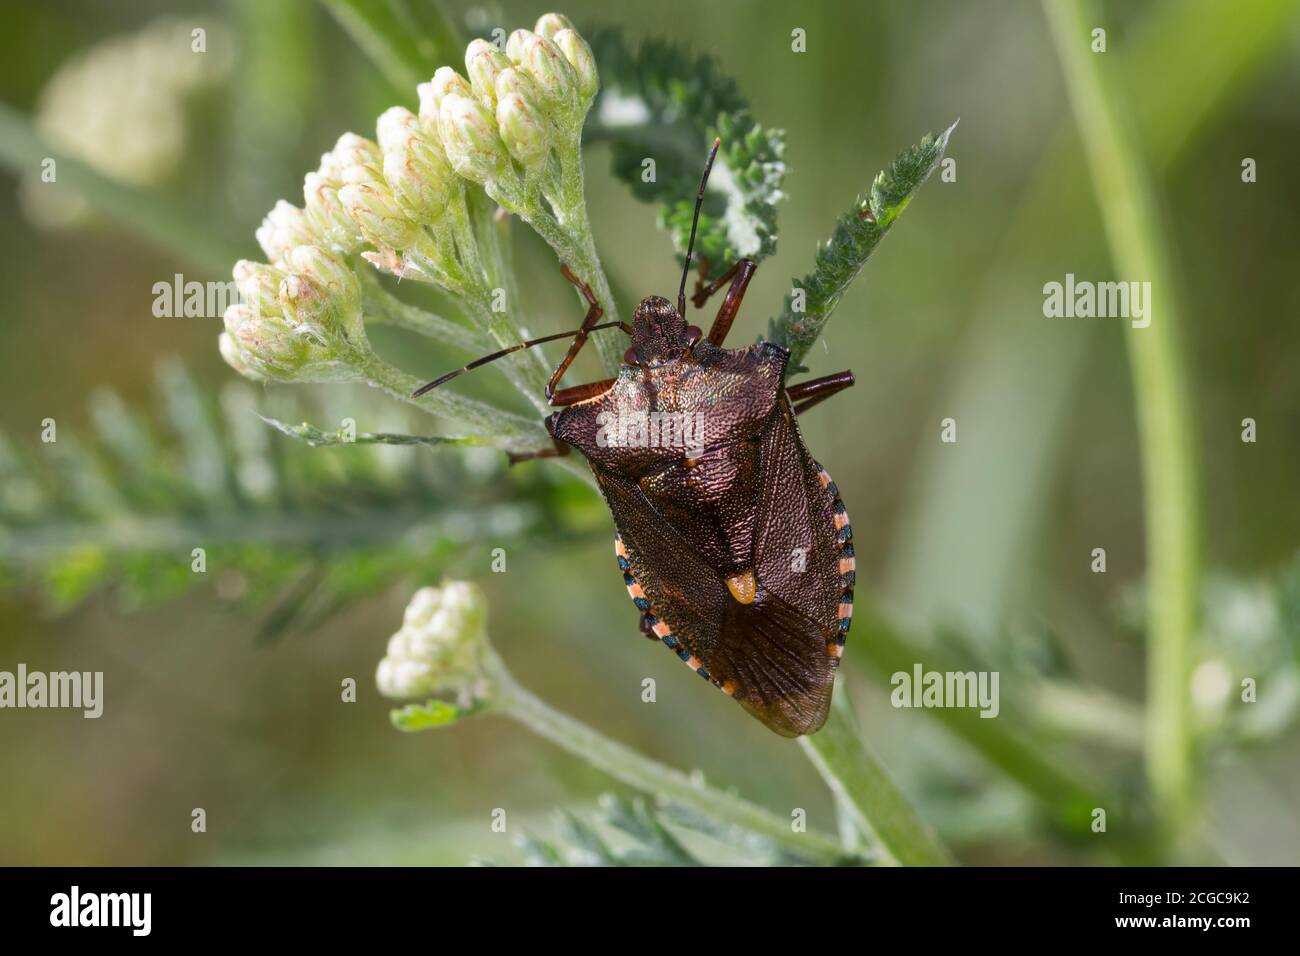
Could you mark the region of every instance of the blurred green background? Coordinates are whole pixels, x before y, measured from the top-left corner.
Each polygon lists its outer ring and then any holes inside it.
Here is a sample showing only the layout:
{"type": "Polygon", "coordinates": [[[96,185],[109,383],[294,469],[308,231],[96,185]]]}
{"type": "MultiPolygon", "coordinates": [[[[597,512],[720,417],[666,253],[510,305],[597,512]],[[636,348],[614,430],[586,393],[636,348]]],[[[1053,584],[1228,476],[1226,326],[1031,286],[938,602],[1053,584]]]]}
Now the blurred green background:
{"type": "MultiPolygon", "coordinates": [[[[1114,275],[1050,35],[1038,3],[602,3],[575,0],[561,8],[584,32],[616,25],[631,39],[660,35],[714,56],[765,124],[786,128],[788,173],[778,253],[757,272],[734,339],[757,337],[837,216],[901,149],[961,118],[950,145],[957,180],[931,178],[846,298],[809,361],[813,375],[852,367],[858,386],[801,422],[808,445],[836,478],[854,521],[859,595],[873,596],[918,648],[1002,671],[1000,731],[1122,804],[1141,786],[1143,503],[1132,389],[1121,321],[1044,319],[1041,286],[1068,273],[1104,281],[1114,275]],[[939,443],[941,418],[959,421],[957,445],[939,443]],[[807,30],[807,53],[790,52],[792,28],[807,30]],[[1107,573],[1089,571],[1094,547],[1107,549],[1107,573]]],[[[107,710],[97,722],[63,710],[0,712],[0,862],[12,864],[431,863],[521,859],[509,837],[489,830],[492,808],[508,808],[514,826],[548,835],[556,807],[583,813],[612,782],[508,721],[488,718],[417,736],[394,732],[372,674],[414,585],[449,575],[479,579],[490,597],[492,639],[523,684],[614,738],[775,809],[808,808],[810,825],[835,831],[833,803],[803,755],[643,639],[612,562],[603,507],[542,462],[504,472],[493,452],[455,466],[465,486],[501,481],[566,502],[565,532],[476,541],[275,642],[256,640],[260,617],[233,610],[217,582],[125,613],[111,588],[58,615],[47,589],[20,580],[0,598],[0,668],[104,670],[107,710]],[[509,572],[490,575],[483,546],[510,545],[509,572]],[[641,703],[642,678],[657,678],[658,703],[641,703]],[[207,833],[191,833],[191,808],[207,810],[207,833]],[[344,677],[357,679],[358,703],[339,700],[344,677]]],[[[1288,586],[1300,538],[1299,183],[1291,171],[1300,148],[1300,7],[1278,2],[1216,3],[1108,3],[1101,14],[1153,172],[1179,291],[1202,484],[1206,608],[1192,685],[1199,728],[1196,860],[1272,864],[1299,862],[1300,742],[1285,695],[1295,691],[1297,623],[1288,586]],[[1235,684],[1256,676],[1269,721],[1241,715],[1235,684]],[[1258,182],[1242,183],[1242,158],[1257,160],[1258,182]],[[1258,442],[1240,441],[1244,417],[1258,422],[1258,442]]],[[[0,101],[29,116],[69,57],[166,15],[209,28],[210,55],[229,62],[187,106],[181,156],[155,187],[192,212],[197,233],[258,258],[253,231],[277,197],[299,201],[302,176],[345,129],[372,135],[375,116],[398,96],[323,7],[298,0],[189,3],[3,2],[0,101]]],[[[69,227],[38,225],[11,166],[0,171],[2,322],[0,428],[16,448],[38,457],[42,419],[56,419],[61,442],[91,433],[99,387],[163,421],[154,383],[159,362],[178,356],[213,395],[234,377],[216,352],[220,319],[158,319],[151,313],[155,281],[229,277],[100,218],[69,227]]],[[[874,747],[964,863],[1111,863],[1117,839],[1062,824],[1046,798],[989,760],[980,722],[957,734],[926,712],[891,708],[888,677],[868,667],[855,630],[843,672],[874,747]]],[[[609,175],[606,150],[588,151],[588,198],[601,256],[624,305],[676,285],[673,251],[654,214],[609,175]]],[[[573,326],[580,315],[546,248],[518,229],[521,272],[537,334],[573,326]]],[[[548,4],[447,5],[468,36],[530,26],[548,4]]],[[[328,408],[367,408],[364,430],[431,430],[399,407],[363,396],[328,408]]],[[[412,373],[431,376],[462,360],[448,352],[375,336],[412,373]]],[[[169,118],[120,116],[119,135],[160,135],[169,118]]],[[[131,103],[85,102],[88,114],[113,118],[131,103]]],[[[431,459],[443,451],[405,447],[384,460],[431,459]]],[[[271,409],[294,385],[255,393],[271,409]]],[[[486,375],[467,391],[494,395],[500,386],[486,375]]],[[[460,488],[447,481],[437,491],[453,510],[460,488]]],[[[14,526],[0,541],[15,550],[28,532],[14,526]]]]}

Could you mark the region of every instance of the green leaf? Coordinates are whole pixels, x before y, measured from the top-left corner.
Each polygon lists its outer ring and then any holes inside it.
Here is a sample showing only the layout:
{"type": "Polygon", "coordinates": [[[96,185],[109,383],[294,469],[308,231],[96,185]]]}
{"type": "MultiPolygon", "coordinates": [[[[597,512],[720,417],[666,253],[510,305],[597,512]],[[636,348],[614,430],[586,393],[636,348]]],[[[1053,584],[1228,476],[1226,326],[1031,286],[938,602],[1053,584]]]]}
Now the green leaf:
{"type": "Polygon", "coordinates": [[[429,79],[437,66],[456,60],[464,46],[454,26],[442,13],[434,0],[321,0],[334,17],[395,88],[408,98],[414,98],[416,84],[429,79]]]}
{"type": "Polygon", "coordinates": [[[708,260],[708,277],[717,277],[741,256],[759,261],[775,252],[777,204],[782,198],[784,131],[762,127],[751,117],[748,103],[710,57],[693,55],[670,43],[648,39],[634,52],[616,31],[599,31],[590,38],[601,76],[601,89],[587,121],[585,136],[589,142],[608,142],[612,148],[614,173],[642,200],[660,205],[659,227],[669,230],[680,260],[684,260],[695,199],[708,150],[715,136],[722,139],[701,216],[695,247],[698,255],[708,260]],[[654,177],[646,182],[644,160],[654,159],[654,177]]]}
{"type": "Polygon", "coordinates": [[[632,865],[652,865],[697,866],[701,864],[661,822],[656,812],[641,798],[626,799],[616,795],[607,795],[600,801],[609,824],[628,834],[637,841],[638,847],[623,858],[632,865]]]}
{"type": "Polygon", "coordinates": [[[567,842],[570,848],[565,857],[581,865],[590,866],[610,866],[621,865],[621,860],[608,846],[596,828],[567,810],[562,810],[557,815],[555,826],[561,840],[567,842]]]}
{"type": "Polygon", "coordinates": [[[261,618],[249,631],[262,641],[313,629],[339,608],[409,577],[425,582],[485,558],[488,540],[498,533],[526,544],[585,524],[572,499],[580,484],[559,470],[513,471],[491,456],[470,462],[462,445],[480,442],[382,432],[361,434],[350,452],[316,453],[310,444],[343,444],[343,435],[268,419],[301,442],[276,441],[256,413],[301,414],[303,406],[335,422],[345,413],[365,422],[393,412],[378,410],[383,399],[371,390],[261,390],[239,380],[225,382],[218,397],[176,363],[160,368],[158,413],[147,418],[128,408],[111,392],[92,390],[92,428],[61,430],[58,442],[18,448],[0,433],[0,587],[39,594],[54,612],[66,612],[93,595],[109,590],[119,610],[129,611],[167,601],[196,588],[210,588],[225,607],[261,618]],[[450,445],[437,457],[382,445],[450,445]],[[194,548],[204,548],[206,574],[191,570],[194,548]],[[327,394],[347,404],[323,408],[320,400],[327,394]]]}
{"type": "Polygon", "coordinates": [[[273,418],[258,415],[262,420],[284,434],[304,442],[311,447],[322,447],[346,445],[371,445],[376,444],[399,445],[425,445],[431,447],[456,446],[484,446],[490,442],[482,436],[457,437],[443,436],[418,436],[395,433],[359,433],[349,438],[342,427],[334,432],[326,432],[314,425],[304,422],[299,425],[292,425],[273,418]]]}
{"type": "Polygon", "coordinates": [[[472,709],[463,709],[441,700],[431,699],[422,704],[409,704],[391,711],[390,718],[393,725],[396,729],[407,732],[415,732],[449,725],[472,713],[472,709]]]}
{"type": "Polygon", "coordinates": [[[907,149],[876,177],[866,194],[858,197],[848,211],[839,218],[831,238],[817,252],[813,271],[794,282],[792,291],[786,295],[782,313],[771,321],[767,339],[792,351],[787,373],[803,370],[801,363],[850,285],[857,278],[870,255],[943,157],[955,123],[938,136],[928,135],[918,144],[907,149]]]}
{"type": "Polygon", "coordinates": [[[658,810],[663,820],[678,827],[698,833],[742,853],[753,863],[759,865],[807,865],[816,861],[797,854],[768,838],[731,823],[675,803],[667,803],[658,810]]]}

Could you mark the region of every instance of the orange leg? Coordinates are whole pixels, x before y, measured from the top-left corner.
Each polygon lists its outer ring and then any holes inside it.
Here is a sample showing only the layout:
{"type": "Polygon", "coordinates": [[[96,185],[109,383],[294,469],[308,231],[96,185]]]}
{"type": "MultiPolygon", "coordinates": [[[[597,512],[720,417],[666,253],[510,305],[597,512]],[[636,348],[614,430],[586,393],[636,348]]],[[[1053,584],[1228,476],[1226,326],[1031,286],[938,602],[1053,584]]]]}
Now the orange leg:
{"type": "Polygon", "coordinates": [[[729,270],[711,284],[705,286],[700,281],[691,302],[698,308],[702,307],[712,295],[730,281],[730,286],[711,327],[707,337],[708,341],[716,346],[721,346],[727,335],[741,306],[747,287],[757,267],[753,261],[741,258],[729,270]]]}
{"type": "Polygon", "coordinates": [[[588,310],[581,326],[574,338],[565,356],[553,373],[546,388],[546,399],[553,404],[564,404],[555,400],[559,382],[587,340],[590,332],[603,315],[603,311],[589,285],[574,274],[567,265],[561,265],[562,275],[580,290],[588,304],[588,310]]]}

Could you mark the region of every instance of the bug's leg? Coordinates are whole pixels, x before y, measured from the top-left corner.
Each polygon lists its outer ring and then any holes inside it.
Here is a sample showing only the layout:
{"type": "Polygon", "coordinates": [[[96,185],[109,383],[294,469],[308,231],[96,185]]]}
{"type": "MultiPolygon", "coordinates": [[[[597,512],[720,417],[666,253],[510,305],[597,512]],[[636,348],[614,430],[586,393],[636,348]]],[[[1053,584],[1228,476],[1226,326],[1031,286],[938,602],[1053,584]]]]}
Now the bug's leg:
{"type": "Polygon", "coordinates": [[[707,336],[707,341],[716,346],[720,346],[725,339],[742,303],[747,287],[757,267],[753,260],[741,259],[720,278],[697,294],[693,300],[698,305],[703,303],[707,298],[729,280],[731,284],[707,336]]]}
{"type": "Polygon", "coordinates": [[[711,264],[708,256],[701,255],[699,259],[699,266],[692,296],[692,302],[696,308],[700,308],[715,289],[706,293],[707,277],[711,264]]]}
{"type": "Polygon", "coordinates": [[[596,396],[608,390],[615,383],[616,379],[608,379],[558,390],[551,399],[552,404],[558,406],[569,406],[596,396]]]}
{"type": "MultiPolygon", "coordinates": [[[[560,390],[553,395],[552,403],[559,406],[568,406],[600,394],[612,387],[617,379],[607,379],[560,390]]],[[[536,452],[516,453],[507,453],[511,465],[523,461],[567,456],[570,452],[570,446],[554,438],[554,448],[541,450],[536,452]]]]}
{"type": "Polygon", "coordinates": [[[795,414],[800,414],[842,390],[855,385],[855,377],[851,371],[847,370],[842,372],[836,373],[790,386],[786,390],[788,397],[794,405],[795,414]]]}
{"type": "Polygon", "coordinates": [[[713,294],[733,279],[740,266],[740,261],[735,262],[723,275],[709,284],[706,280],[710,265],[710,259],[706,256],[701,256],[699,269],[691,301],[696,308],[702,308],[713,294]]]}
{"type": "Polygon", "coordinates": [[[508,452],[508,460],[511,465],[530,460],[546,459],[567,456],[570,451],[570,446],[554,439],[554,447],[534,452],[517,453],[508,452]]]}
{"type": "Polygon", "coordinates": [[[567,265],[561,265],[561,271],[564,277],[578,288],[588,304],[588,310],[581,326],[574,338],[565,356],[553,373],[546,388],[546,399],[553,404],[563,404],[555,401],[556,392],[559,382],[578,353],[586,342],[590,331],[599,321],[604,312],[589,285],[574,274],[567,265]]]}

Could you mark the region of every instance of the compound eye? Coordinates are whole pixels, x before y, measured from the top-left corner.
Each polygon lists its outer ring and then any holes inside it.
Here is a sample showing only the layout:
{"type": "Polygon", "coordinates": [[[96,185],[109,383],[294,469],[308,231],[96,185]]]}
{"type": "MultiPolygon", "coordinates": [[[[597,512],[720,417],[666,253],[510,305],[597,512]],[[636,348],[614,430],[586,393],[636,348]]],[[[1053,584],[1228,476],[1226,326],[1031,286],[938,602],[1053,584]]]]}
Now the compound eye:
{"type": "Polygon", "coordinates": [[[639,355],[634,347],[627,349],[624,355],[623,360],[626,365],[639,366],[642,364],[639,355]]]}
{"type": "Polygon", "coordinates": [[[686,340],[687,348],[691,348],[699,342],[703,336],[703,332],[699,326],[691,325],[686,328],[686,340]]]}

